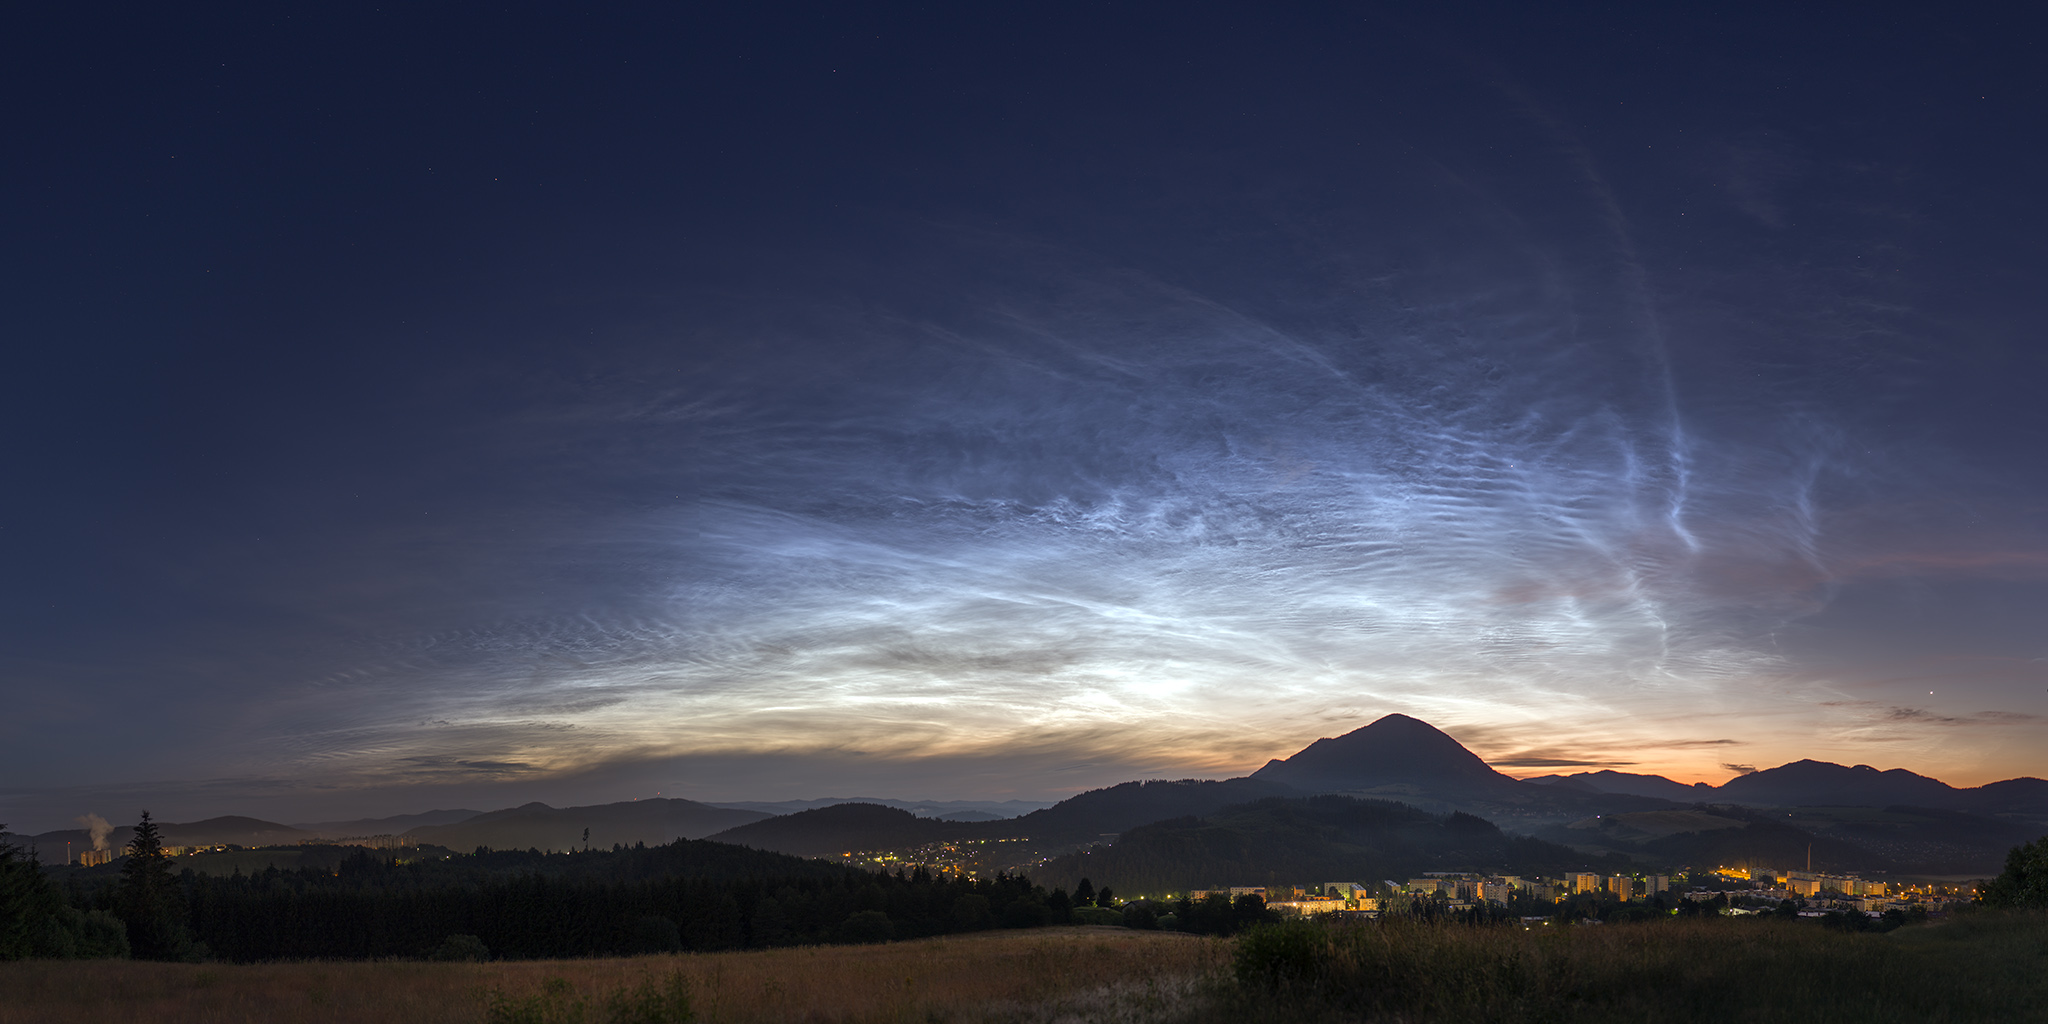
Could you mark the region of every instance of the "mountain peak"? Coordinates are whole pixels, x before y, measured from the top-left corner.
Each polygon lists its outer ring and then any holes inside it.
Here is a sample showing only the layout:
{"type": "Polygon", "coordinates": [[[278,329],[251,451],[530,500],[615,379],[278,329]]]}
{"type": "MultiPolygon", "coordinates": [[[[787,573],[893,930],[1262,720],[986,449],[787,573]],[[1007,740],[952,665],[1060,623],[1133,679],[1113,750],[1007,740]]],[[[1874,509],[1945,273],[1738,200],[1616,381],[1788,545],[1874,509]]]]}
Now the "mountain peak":
{"type": "Polygon", "coordinates": [[[1462,791],[1519,786],[1514,780],[1497,772],[1447,734],[1422,720],[1398,713],[1388,715],[1340,737],[1319,739],[1289,758],[1272,761],[1254,773],[1253,777],[1311,791],[1359,791],[1394,787],[1462,791]]]}

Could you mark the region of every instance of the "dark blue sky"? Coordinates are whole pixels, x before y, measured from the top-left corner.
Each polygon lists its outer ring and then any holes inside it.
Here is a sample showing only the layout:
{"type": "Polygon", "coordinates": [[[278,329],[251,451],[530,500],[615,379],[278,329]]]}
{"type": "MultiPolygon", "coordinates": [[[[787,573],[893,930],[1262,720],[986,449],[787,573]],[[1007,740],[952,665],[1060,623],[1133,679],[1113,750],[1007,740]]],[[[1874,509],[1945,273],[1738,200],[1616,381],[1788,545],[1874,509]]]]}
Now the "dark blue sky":
{"type": "Polygon", "coordinates": [[[18,14],[4,34],[5,481],[0,491],[0,820],[35,829],[146,803],[172,821],[235,811],[288,819],[626,796],[1047,796],[1134,777],[1235,773],[1395,710],[1429,719],[1510,771],[1618,765],[1695,781],[1805,756],[1929,772],[1960,784],[2041,772],[2048,695],[2048,414],[2043,412],[2043,72],[2027,26],[1987,7],[1828,15],[1763,6],[1683,13],[1607,7],[1016,8],[504,10],[171,10],[18,14]]]}

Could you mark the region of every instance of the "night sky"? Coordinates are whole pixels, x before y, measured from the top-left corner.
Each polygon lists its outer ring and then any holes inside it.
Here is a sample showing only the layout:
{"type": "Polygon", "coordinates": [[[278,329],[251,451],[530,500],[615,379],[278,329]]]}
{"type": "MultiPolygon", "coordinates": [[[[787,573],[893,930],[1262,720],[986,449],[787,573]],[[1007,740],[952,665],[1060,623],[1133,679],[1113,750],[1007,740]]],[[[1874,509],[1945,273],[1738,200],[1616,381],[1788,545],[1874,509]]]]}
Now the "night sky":
{"type": "Polygon", "coordinates": [[[2048,771],[2048,92],[2037,35],[2018,6],[1925,5],[1903,11],[1565,5],[765,6],[675,4],[619,15],[554,4],[435,13],[410,6],[15,10],[0,37],[5,469],[0,494],[0,818],[18,831],[65,827],[76,814],[317,818],[668,795],[729,800],[853,795],[1048,799],[1132,778],[1232,776],[1393,711],[1425,718],[1514,775],[1615,768],[1711,782],[1803,757],[1914,769],[1961,786],[2048,771]]]}

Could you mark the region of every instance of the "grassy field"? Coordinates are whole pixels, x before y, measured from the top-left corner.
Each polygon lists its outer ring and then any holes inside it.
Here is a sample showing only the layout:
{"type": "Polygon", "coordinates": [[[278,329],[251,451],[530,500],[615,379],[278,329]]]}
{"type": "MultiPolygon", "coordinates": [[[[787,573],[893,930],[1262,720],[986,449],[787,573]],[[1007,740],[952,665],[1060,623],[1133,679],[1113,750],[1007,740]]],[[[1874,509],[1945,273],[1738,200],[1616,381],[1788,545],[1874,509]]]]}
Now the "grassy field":
{"type": "Polygon", "coordinates": [[[105,1024],[110,1020],[145,1020],[155,1024],[267,1024],[271,1022],[486,1021],[489,999],[513,1005],[566,988],[557,1005],[585,997],[596,1004],[609,994],[683,974],[699,1020],[744,1024],[787,1021],[850,1024],[873,1022],[1168,1020],[1184,1016],[1200,977],[1213,976],[1229,962],[1227,941],[1102,926],[985,933],[889,944],[616,959],[445,964],[415,962],[188,965],[117,961],[0,963],[0,1024],[105,1024]]]}
{"type": "Polygon", "coordinates": [[[397,1021],[568,1024],[579,1001],[591,1009],[583,1024],[604,1024],[607,996],[659,988],[679,976],[700,1022],[1093,1024],[1248,1024],[1311,1021],[1502,1024],[1714,1021],[1884,1024],[1912,1022],[2048,1022],[2048,914],[1967,915],[1885,934],[1834,932],[1809,921],[1713,919],[1625,925],[1472,928],[1402,922],[1353,928],[1285,928],[1234,941],[1102,927],[998,932],[887,944],[621,959],[445,964],[412,962],[183,965],[112,961],[0,963],[0,1024],[149,1020],[154,1023],[397,1021]]]}
{"type": "Polygon", "coordinates": [[[1280,927],[1239,939],[1233,969],[1243,986],[1210,1011],[1210,1019],[1246,1021],[1359,1020],[1474,1024],[1739,1021],[1796,1024],[1922,1024],[1926,1022],[2048,1022],[2048,914],[1970,914],[1886,934],[1836,932],[1811,921],[1710,918],[1623,925],[1467,928],[1404,921],[1358,928],[1280,927]]]}

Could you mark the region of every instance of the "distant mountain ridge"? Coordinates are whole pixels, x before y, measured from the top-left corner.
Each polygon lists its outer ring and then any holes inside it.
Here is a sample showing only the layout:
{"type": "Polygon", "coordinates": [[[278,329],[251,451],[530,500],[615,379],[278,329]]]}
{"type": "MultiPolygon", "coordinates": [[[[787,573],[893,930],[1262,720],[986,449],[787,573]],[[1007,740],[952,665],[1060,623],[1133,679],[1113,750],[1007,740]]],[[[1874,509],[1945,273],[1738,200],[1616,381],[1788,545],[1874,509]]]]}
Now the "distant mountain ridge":
{"type": "Polygon", "coordinates": [[[403,834],[420,842],[465,852],[480,847],[507,849],[571,850],[587,845],[597,847],[668,844],[678,838],[699,839],[719,831],[770,817],[762,812],[711,806],[683,799],[659,798],[591,806],[557,808],[538,802],[478,815],[453,824],[414,827],[403,834]]]}
{"type": "Polygon", "coordinates": [[[1690,786],[1659,776],[1603,771],[1530,778],[1526,782],[1575,791],[1652,796],[1679,802],[1706,802],[1768,807],[1835,806],[1878,807],[1907,806],[2048,821],[2048,780],[2025,777],[1994,782],[1979,787],[1959,788],[1904,769],[1879,770],[1867,765],[1851,766],[1807,759],[1738,776],[1717,787],[1700,782],[1690,786]]]}
{"type": "Polygon", "coordinates": [[[293,824],[291,827],[325,838],[346,838],[401,834],[415,827],[453,824],[476,817],[485,812],[467,809],[450,809],[398,815],[380,818],[293,824]]]}

